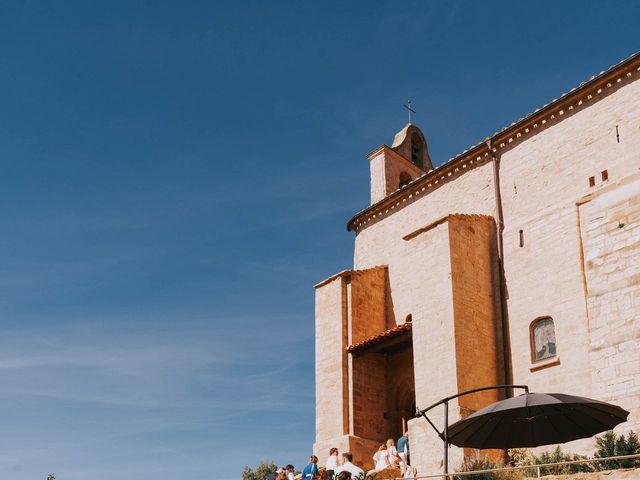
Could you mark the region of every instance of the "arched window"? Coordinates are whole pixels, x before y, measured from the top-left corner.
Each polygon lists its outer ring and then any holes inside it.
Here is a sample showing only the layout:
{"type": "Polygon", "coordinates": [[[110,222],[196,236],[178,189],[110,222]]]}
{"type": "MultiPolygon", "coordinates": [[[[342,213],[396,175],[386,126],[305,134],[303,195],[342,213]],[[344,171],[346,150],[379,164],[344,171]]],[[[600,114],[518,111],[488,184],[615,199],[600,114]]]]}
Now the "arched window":
{"type": "Polygon", "coordinates": [[[545,316],[547,317],[541,317],[533,321],[530,326],[530,337],[532,361],[535,362],[551,358],[556,356],[557,352],[555,331],[554,322],[551,317],[545,316]]]}
{"type": "Polygon", "coordinates": [[[411,137],[411,162],[420,168],[423,169],[423,143],[421,138],[418,134],[414,132],[411,137]]]}
{"type": "Polygon", "coordinates": [[[406,172],[401,172],[399,178],[399,187],[397,188],[402,188],[411,182],[411,176],[406,172]]]}

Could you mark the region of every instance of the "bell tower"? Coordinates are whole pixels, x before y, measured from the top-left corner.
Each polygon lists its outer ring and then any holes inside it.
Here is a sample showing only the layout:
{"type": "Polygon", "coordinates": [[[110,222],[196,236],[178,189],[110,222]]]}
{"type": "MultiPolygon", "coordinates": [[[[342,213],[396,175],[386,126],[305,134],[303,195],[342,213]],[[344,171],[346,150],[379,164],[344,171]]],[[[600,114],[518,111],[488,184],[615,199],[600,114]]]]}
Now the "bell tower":
{"type": "Polygon", "coordinates": [[[420,177],[433,168],[424,135],[418,127],[410,123],[395,135],[392,146],[383,145],[372,151],[368,156],[370,162],[371,182],[371,204],[373,205],[392,193],[402,188],[412,181],[420,177]]]}

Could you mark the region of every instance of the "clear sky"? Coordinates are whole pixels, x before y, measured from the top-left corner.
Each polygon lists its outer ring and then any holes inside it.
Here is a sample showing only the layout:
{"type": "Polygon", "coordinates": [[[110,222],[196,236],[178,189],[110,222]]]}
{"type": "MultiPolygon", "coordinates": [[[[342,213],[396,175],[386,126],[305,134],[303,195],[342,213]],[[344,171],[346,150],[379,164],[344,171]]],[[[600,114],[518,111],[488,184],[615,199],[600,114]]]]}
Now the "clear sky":
{"type": "Polygon", "coordinates": [[[0,12],[0,220],[0,479],[43,479],[52,471],[58,480],[237,479],[244,465],[254,466],[263,458],[303,466],[314,439],[314,283],[351,265],[353,234],[345,231],[346,220],[369,203],[367,152],[390,139],[407,122],[403,103],[410,97],[417,112],[414,120],[425,132],[436,165],[640,49],[640,4],[636,2],[325,1],[198,2],[112,1],[3,2],[0,12]]]}

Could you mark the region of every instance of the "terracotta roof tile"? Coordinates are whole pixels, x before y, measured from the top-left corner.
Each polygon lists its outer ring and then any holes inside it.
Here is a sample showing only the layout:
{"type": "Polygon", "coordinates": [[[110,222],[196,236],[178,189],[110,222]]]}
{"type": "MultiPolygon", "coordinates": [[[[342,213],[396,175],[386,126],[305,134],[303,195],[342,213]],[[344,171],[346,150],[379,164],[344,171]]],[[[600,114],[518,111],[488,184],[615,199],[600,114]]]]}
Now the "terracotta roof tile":
{"type": "Polygon", "coordinates": [[[407,332],[412,332],[412,322],[408,322],[396,326],[375,335],[355,344],[350,345],[346,350],[350,353],[355,353],[363,350],[366,348],[383,343],[388,340],[401,336],[407,332]]]}

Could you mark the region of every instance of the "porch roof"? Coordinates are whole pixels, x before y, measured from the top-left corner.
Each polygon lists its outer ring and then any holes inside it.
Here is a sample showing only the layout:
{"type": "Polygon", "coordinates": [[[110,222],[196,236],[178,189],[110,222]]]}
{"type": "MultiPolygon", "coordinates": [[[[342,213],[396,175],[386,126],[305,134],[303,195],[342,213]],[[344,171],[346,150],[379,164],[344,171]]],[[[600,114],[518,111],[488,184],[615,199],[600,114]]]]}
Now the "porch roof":
{"type": "Polygon", "coordinates": [[[377,353],[390,353],[410,345],[412,341],[412,322],[407,322],[391,328],[357,343],[351,345],[347,348],[347,352],[352,354],[377,353]]]}

